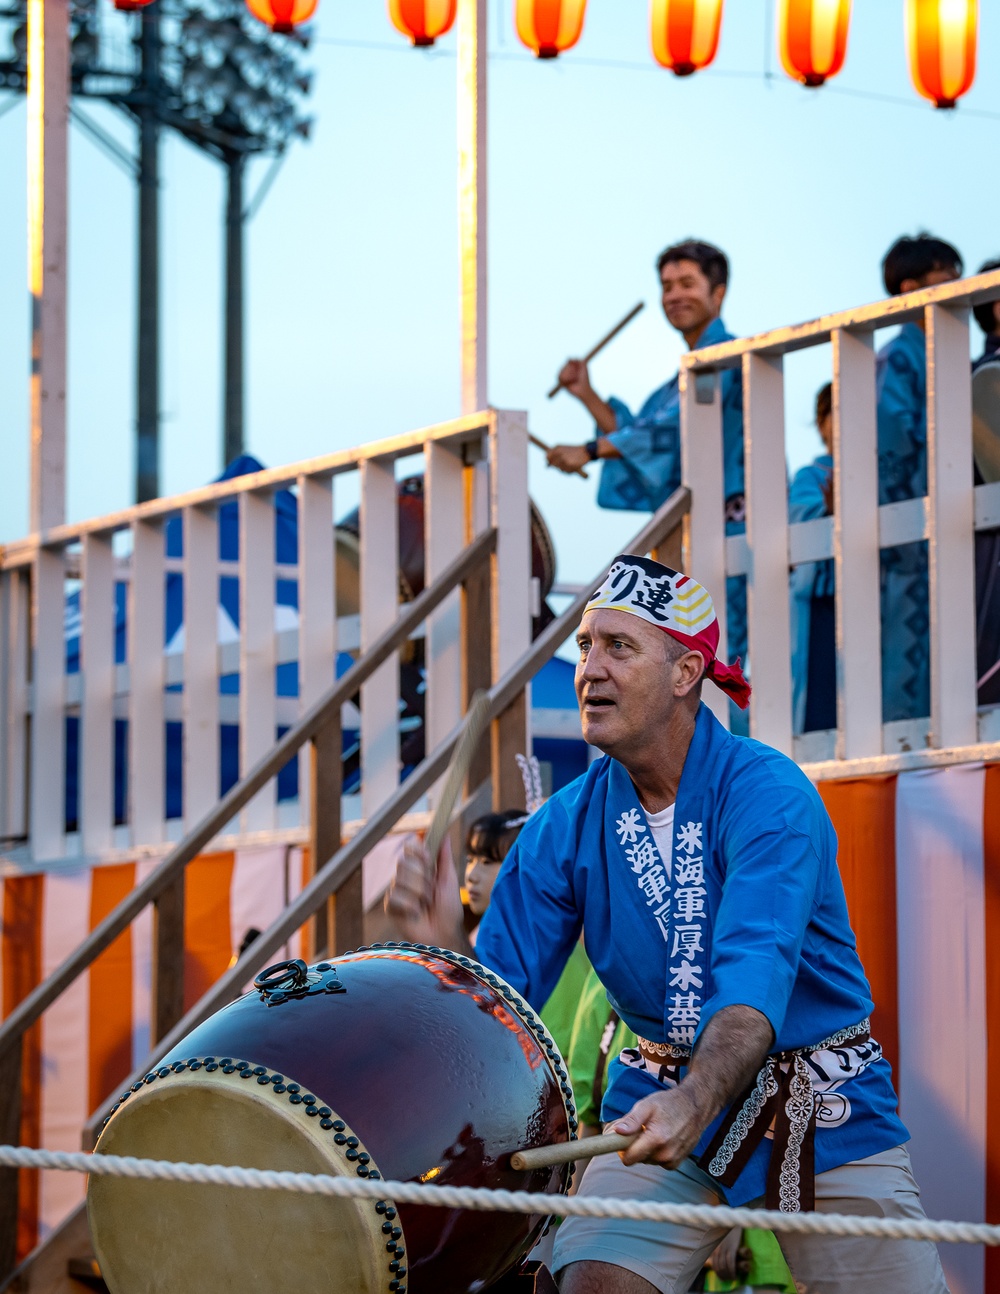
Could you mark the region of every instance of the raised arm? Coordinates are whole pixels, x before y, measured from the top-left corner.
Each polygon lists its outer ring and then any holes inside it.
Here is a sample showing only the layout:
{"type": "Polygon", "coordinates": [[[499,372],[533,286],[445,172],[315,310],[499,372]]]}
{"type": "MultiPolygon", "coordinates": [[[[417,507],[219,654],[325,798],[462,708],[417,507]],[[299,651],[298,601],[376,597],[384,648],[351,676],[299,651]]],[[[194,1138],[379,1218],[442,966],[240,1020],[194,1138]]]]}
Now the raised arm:
{"type": "Polygon", "coordinates": [[[595,392],[590,383],[588,366],[585,360],[569,359],[560,371],[559,379],[565,389],[585,406],[594,418],[599,429],[606,434],[615,431],[617,427],[617,419],[613,407],[595,392]]]}
{"type": "Polygon", "coordinates": [[[442,849],[437,860],[431,860],[423,843],[416,835],[406,837],[393,880],[385,896],[385,911],[392,921],[398,938],[407,942],[428,944],[471,956],[472,949],[464,929],[458,882],[448,849],[442,849]]]}

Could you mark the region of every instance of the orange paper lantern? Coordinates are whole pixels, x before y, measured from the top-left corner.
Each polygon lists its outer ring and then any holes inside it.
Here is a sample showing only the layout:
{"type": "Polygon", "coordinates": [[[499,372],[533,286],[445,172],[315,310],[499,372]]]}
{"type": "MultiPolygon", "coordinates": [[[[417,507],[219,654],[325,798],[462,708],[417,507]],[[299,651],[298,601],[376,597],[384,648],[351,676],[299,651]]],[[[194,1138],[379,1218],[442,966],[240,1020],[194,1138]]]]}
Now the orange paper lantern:
{"type": "Polygon", "coordinates": [[[918,92],[940,108],[952,108],[960,97],[968,91],[975,78],[978,12],[978,0],[908,0],[907,9],[908,42],[911,77],[918,92]]]}
{"type": "Polygon", "coordinates": [[[781,60],[787,75],[809,87],[818,87],[841,70],[846,54],[851,0],[779,0],[779,43],[781,60]]]}
{"type": "Polygon", "coordinates": [[[427,47],[433,45],[436,39],[445,34],[454,25],[458,0],[388,0],[389,14],[392,22],[397,29],[409,38],[414,47],[427,47]]]}
{"type": "Polygon", "coordinates": [[[686,76],[709,65],[716,55],[724,0],[652,0],[650,18],[652,51],[657,62],[680,76],[686,76]]]}
{"type": "Polygon", "coordinates": [[[515,20],[518,35],[523,44],[533,51],[540,59],[554,58],[577,43],[581,35],[586,7],[586,0],[516,0],[515,20]]]}
{"type": "Polygon", "coordinates": [[[284,34],[291,33],[296,26],[308,20],[313,14],[317,6],[317,0],[246,0],[247,6],[252,15],[270,27],[273,32],[284,34]]]}

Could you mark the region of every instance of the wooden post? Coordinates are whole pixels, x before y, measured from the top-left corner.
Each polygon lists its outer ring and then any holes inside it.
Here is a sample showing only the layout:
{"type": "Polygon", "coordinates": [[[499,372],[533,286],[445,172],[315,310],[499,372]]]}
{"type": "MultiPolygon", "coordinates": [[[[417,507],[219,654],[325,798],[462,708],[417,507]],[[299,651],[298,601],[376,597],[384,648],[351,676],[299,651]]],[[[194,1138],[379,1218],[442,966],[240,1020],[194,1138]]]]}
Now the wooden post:
{"type": "MultiPolygon", "coordinates": [[[[273,497],[262,492],[243,492],[239,499],[240,543],[240,769],[241,775],[255,765],[274,744],[276,737],[275,700],[275,513],[273,497]]],[[[242,829],[250,832],[274,829],[277,786],[273,780],[249,803],[242,816],[242,829]]]]}
{"type": "Polygon", "coordinates": [[[33,532],[41,532],[65,521],[67,298],[68,144],[70,77],[69,0],[29,0],[27,8],[28,43],[27,62],[28,242],[29,289],[31,300],[32,353],[30,387],[31,451],[30,525],[33,532]]]}
{"type": "MultiPolygon", "coordinates": [[[[461,623],[461,594],[456,590],[428,620],[425,639],[426,686],[425,699],[425,750],[433,750],[456,726],[462,714],[461,623]]],[[[464,470],[460,456],[449,446],[432,442],[426,446],[425,495],[425,553],[426,585],[432,584],[461,551],[466,540],[463,521],[464,470]]],[[[435,803],[435,787],[430,796],[431,804],[435,803]]]]}
{"type": "MultiPolygon", "coordinates": [[[[485,562],[463,582],[461,598],[461,637],[462,713],[467,712],[470,701],[477,690],[489,688],[493,680],[491,653],[491,571],[485,562]]],[[[480,494],[486,475],[480,462],[474,461],[464,467],[466,544],[485,527],[488,513],[480,494]]],[[[472,793],[490,777],[491,761],[490,744],[484,741],[471,762],[465,788],[466,796],[472,793]]]]}
{"type": "Polygon", "coordinates": [[[3,637],[0,649],[0,739],[2,754],[0,761],[0,835],[12,841],[20,836],[27,836],[28,821],[26,800],[27,782],[28,686],[29,676],[31,603],[30,575],[27,571],[12,570],[3,575],[0,627],[3,637]]]}
{"type": "Polygon", "coordinates": [[[651,553],[652,559],[678,571],[683,571],[683,541],[684,531],[682,525],[676,527],[659,543],[655,546],[651,553]]]}
{"type": "Polygon", "coordinates": [[[164,691],[164,624],[165,614],[164,533],[160,524],[137,521],[133,525],[132,573],[129,588],[128,645],[129,680],[128,785],[130,830],[133,845],[155,843],[162,839],[165,813],[164,691]]]}
{"type": "Polygon", "coordinates": [[[151,1040],[154,1044],[167,1035],[184,1014],[184,969],[185,947],[184,938],[185,876],[182,871],[177,879],[166,888],[154,902],[153,909],[152,951],[151,1040]]]}
{"type": "MultiPolygon", "coordinates": [[[[399,616],[398,540],[398,498],[393,459],[371,459],[361,464],[360,541],[360,644],[363,655],[399,616]]],[[[360,689],[361,731],[362,809],[368,820],[393,796],[399,784],[399,654],[396,650],[360,689]]],[[[344,948],[358,946],[363,920],[361,865],[335,895],[334,942],[344,948]]]]}
{"type": "Polygon", "coordinates": [[[97,855],[112,846],[114,827],[114,764],[115,620],[114,557],[110,535],[89,535],[84,536],[82,558],[82,696],[80,740],[80,830],[85,854],[97,855]]]}
{"type": "Polygon", "coordinates": [[[925,307],[927,350],[927,449],[930,640],[931,745],[940,748],[974,744],[977,739],[974,554],[974,501],[971,472],[972,442],[971,385],[968,376],[969,332],[967,307],[949,308],[942,304],[925,307]]]}
{"type": "MultiPolygon", "coordinates": [[[[319,872],[341,846],[342,736],[339,712],[317,734],[311,744],[310,775],[310,866],[313,873],[319,872]]],[[[314,919],[311,951],[314,956],[335,955],[362,944],[361,867],[354,875],[327,900],[314,919]]]]}
{"type": "MultiPolygon", "coordinates": [[[[21,1143],[22,1039],[18,1038],[0,1054],[0,1089],[4,1094],[0,1107],[0,1142],[9,1145],[17,1145],[21,1143]]],[[[19,1202],[19,1168],[1,1168],[0,1173],[0,1287],[14,1269],[16,1260],[19,1202]]]]}
{"type": "Polygon", "coordinates": [[[183,812],[185,829],[189,830],[218,801],[220,786],[219,763],[218,639],[218,601],[219,595],[217,518],[214,509],[195,507],[185,507],[183,514],[184,567],[183,572],[184,673],[183,706],[183,812]]]}
{"type": "MultiPolygon", "coordinates": [[[[747,540],[750,556],[748,579],[748,654],[752,663],[754,692],[750,715],[751,735],[791,757],[792,745],[790,614],[788,571],[788,523],[784,436],[783,358],[750,353],[743,356],[743,378],[746,466],[747,540]]],[[[725,606],[724,588],[719,615],[725,606]]]]}
{"type": "Polygon", "coordinates": [[[487,408],[487,137],[486,0],[459,0],[457,32],[457,96],[459,201],[461,372],[461,408],[464,415],[487,408]]]}
{"type": "Polygon", "coordinates": [[[61,857],[65,848],[63,771],[65,739],[64,558],[62,551],[41,548],[37,551],[32,574],[32,669],[33,703],[30,726],[30,842],[33,856],[37,861],[61,857]]]}
{"type": "Polygon", "coordinates": [[[838,679],[838,758],[849,759],[882,753],[882,737],[880,587],[876,405],[876,376],[873,334],[836,329],[832,335],[833,362],[834,510],[834,545],[838,679]]]}
{"type": "MultiPolygon", "coordinates": [[[[336,649],[335,576],[332,478],[318,479],[303,475],[298,478],[299,552],[299,701],[301,714],[329,688],[335,676],[336,649]]],[[[342,753],[339,714],[335,724],[323,729],[299,756],[299,796],[304,818],[310,825],[310,844],[307,857],[310,874],[326,860],[331,839],[339,844],[342,753]]],[[[330,898],[307,925],[305,958],[312,962],[334,947],[330,933],[334,928],[334,899],[330,898]]]]}
{"type": "MultiPolygon", "coordinates": [[[[527,479],[527,421],[525,413],[498,412],[496,430],[491,437],[490,485],[492,522],[497,531],[497,545],[491,561],[492,581],[491,645],[493,677],[498,681],[524,654],[531,644],[530,582],[531,566],[530,518],[527,479]]],[[[491,738],[493,805],[495,810],[516,807],[523,802],[523,786],[515,758],[516,753],[530,754],[529,684],[493,723],[491,738]]]]}
{"type": "MultiPolygon", "coordinates": [[[[691,491],[691,508],[684,526],[684,570],[709,590],[718,611],[719,634],[718,657],[727,661],[726,570],[722,421],[719,377],[717,373],[695,373],[682,365],[680,376],[681,405],[682,481],[691,491]]],[[[719,688],[707,687],[704,691],[704,701],[723,725],[729,727],[729,700],[719,688]]]]}

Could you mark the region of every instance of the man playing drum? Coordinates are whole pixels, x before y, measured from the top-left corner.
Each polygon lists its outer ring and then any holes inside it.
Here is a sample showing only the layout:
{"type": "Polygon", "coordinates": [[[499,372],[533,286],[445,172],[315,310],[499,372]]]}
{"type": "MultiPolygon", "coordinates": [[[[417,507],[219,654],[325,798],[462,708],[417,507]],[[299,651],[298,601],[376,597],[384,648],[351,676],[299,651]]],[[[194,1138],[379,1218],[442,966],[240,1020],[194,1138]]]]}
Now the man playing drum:
{"type": "MultiPolygon", "coordinates": [[[[836,860],[836,836],[817,791],[792,761],[767,746],[728,734],[699,698],[705,675],[745,708],[750,691],[738,667],[717,660],[718,624],[710,596],[696,581],[645,558],[620,556],[586,609],[579,631],[576,685],[585,739],[605,754],[531,817],[503,866],[477,940],[476,956],[534,1004],[547,999],[580,932],[614,1009],[638,1036],[639,1044],[613,1060],[602,1113],[607,1130],[637,1135],[627,1151],[590,1160],[579,1193],[679,1203],[761,1203],[788,1211],[809,1209],[922,1219],[887,1062],[867,1026],[872,1004],[851,929],[836,860]]],[[[570,1217],[558,1229],[553,1260],[563,1294],[684,1294],[726,1229],[570,1217]]],[[[868,1287],[887,1294],[941,1294],[946,1288],[936,1251],[929,1243],[780,1235],[781,1244],[800,1289],[841,1294],[868,1287]]],[[[387,905],[405,938],[465,949],[455,883],[414,840],[405,850],[387,905]]]]}

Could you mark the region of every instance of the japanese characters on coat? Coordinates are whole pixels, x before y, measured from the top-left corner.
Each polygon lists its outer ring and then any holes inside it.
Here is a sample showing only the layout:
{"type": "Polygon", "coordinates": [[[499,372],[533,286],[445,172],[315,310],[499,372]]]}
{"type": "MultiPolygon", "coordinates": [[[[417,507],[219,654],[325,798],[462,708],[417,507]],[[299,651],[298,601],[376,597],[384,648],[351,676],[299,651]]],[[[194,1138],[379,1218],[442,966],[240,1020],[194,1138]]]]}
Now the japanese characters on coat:
{"type": "Polygon", "coordinates": [[[635,876],[637,885],[669,950],[669,987],[675,991],[668,998],[667,1018],[671,1026],[667,1040],[677,1046],[693,1048],[703,1002],[704,922],[706,918],[702,822],[691,821],[676,828],[673,859],[662,859],[641,810],[634,807],[621,814],[616,823],[616,829],[625,859],[635,876]]]}

